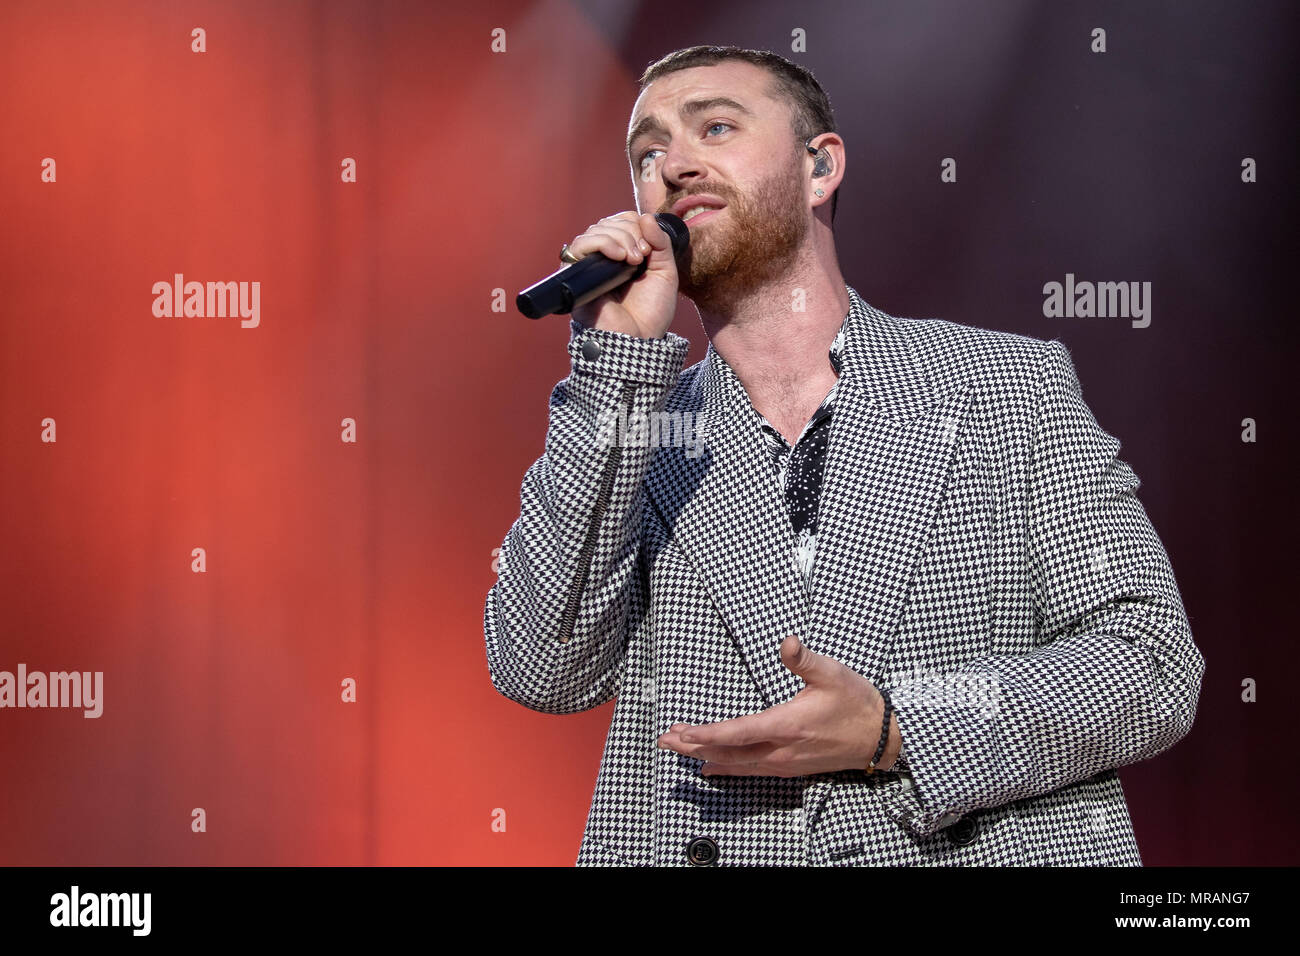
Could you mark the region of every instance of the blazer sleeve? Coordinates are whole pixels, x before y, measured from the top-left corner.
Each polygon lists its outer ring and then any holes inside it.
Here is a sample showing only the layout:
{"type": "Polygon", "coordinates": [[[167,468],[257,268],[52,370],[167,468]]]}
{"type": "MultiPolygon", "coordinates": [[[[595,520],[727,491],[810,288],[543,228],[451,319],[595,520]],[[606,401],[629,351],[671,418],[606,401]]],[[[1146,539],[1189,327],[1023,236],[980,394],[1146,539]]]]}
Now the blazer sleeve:
{"type": "Polygon", "coordinates": [[[1116,456],[1121,443],[1101,428],[1083,399],[1074,364],[1064,344],[1055,340],[1045,343],[1027,467],[1025,556],[1037,627],[1035,651],[1021,656],[984,656],[953,673],[910,681],[891,689],[911,776],[885,798],[892,818],[919,836],[933,834],[968,812],[1044,794],[1105,771],[1158,755],[1186,735],[1193,724],[1204,668],[1167,555],[1136,493],[1140,483],[1133,470],[1116,456]]]}
{"type": "Polygon", "coordinates": [[[551,713],[571,713],[596,707],[614,697],[622,670],[629,606],[636,589],[644,587],[639,566],[644,475],[653,449],[621,442],[618,422],[660,409],[680,376],[690,342],[671,332],[663,339],[642,339],[610,330],[588,329],[570,320],[571,373],[552,390],[544,455],[526,471],[522,484],[520,514],[507,533],[499,553],[498,578],[488,593],[484,609],[486,653],[492,683],[501,694],[531,709],[551,713]]]}

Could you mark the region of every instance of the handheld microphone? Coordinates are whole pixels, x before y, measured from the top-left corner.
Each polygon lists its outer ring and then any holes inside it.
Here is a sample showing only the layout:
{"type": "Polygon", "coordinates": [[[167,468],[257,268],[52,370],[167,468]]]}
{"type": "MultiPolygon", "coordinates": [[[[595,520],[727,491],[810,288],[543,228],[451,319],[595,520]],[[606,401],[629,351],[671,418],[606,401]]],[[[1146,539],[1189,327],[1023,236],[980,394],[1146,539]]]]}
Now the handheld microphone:
{"type": "MultiPolygon", "coordinates": [[[[648,265],[648,255],[636,264],[609,258],[598,252],[585,255],[578,262],[567,265],[519,293],[515,303],[521,313],[533,320],[553,313],[566,314],[591,300],[643,275],[648,265]]],[[[671,240],[674,257],[679,257],[689,245],[689,229],[681,218],[669,213],[659,213],[654,217],[671,240]]]]}

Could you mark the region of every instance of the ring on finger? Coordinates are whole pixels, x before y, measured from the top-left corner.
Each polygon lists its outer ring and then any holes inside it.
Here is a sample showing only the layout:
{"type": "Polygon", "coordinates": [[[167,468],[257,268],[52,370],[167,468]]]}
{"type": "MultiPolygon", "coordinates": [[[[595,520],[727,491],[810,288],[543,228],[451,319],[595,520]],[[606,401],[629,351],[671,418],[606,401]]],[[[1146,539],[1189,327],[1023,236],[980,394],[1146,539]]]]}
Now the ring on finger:
{"type": "Polygon", "coordinates": [[[573,255],[570,251],[568,243],[564,243],[560,255],[560,260],[563,262],[572,264],[578,262],[580,258],[573,255]]]}

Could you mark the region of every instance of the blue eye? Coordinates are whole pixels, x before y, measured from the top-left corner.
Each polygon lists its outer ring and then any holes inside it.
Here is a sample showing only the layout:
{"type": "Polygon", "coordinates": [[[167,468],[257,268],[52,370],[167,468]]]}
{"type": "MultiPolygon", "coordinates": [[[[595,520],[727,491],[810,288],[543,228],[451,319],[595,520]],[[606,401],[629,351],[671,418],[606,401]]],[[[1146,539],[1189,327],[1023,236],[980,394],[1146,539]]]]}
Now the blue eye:
{"type": "MultiPolygon", "coordinates": [[[[706,132],[714,128],[720,126],[729,129],[735,128],[731,124],[720,121],[708,124],[705,128],[706,132]]],[[[652,153],[661,151],[653,148],[643,152],[639,159],[639,165],[644,166],[648,156],[652,153]]]]}

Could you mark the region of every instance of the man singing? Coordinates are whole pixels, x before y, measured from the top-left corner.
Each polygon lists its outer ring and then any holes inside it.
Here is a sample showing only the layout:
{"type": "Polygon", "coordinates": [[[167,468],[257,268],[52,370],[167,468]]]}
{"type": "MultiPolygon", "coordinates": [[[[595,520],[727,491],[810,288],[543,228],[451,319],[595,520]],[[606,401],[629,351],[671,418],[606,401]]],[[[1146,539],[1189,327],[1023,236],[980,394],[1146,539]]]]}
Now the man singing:
{"type": "Polygon", "coordinates": [[[563,248],[565,262],[594,254],[648,264],[644,275],[574,311],[568,348],[572,371],[552,392],[545,452],[523,478],[520,515],[502,542],[499,578],[487,596],[483,623],[491,682],[507,698],[546,713],[577,713],[618,697],[577,861],[581,865],[1141,865],[1117,769],[1166,751],[1192,727],[1204,669],[1166,553],[1135,493],[1140,482],[1085,404],[1071,358],[1062,342],[881,313],[845,284],[837,259],[832,220],[848,157],[825,93],[809,72],[772,53],[698,46],[671,54],[645,70],[626,141],[638,209],[603,218],[563,248]],[[682,370],[689,342],[668,331],[680,292],[695,304],[710,345],[704,361],[682,370]],[[677,260],[653,213],[670,211],[688,223],[690,248],[677,260]],[[686,422],[701,432],[700,448],[680,439],[686,422]]]}

